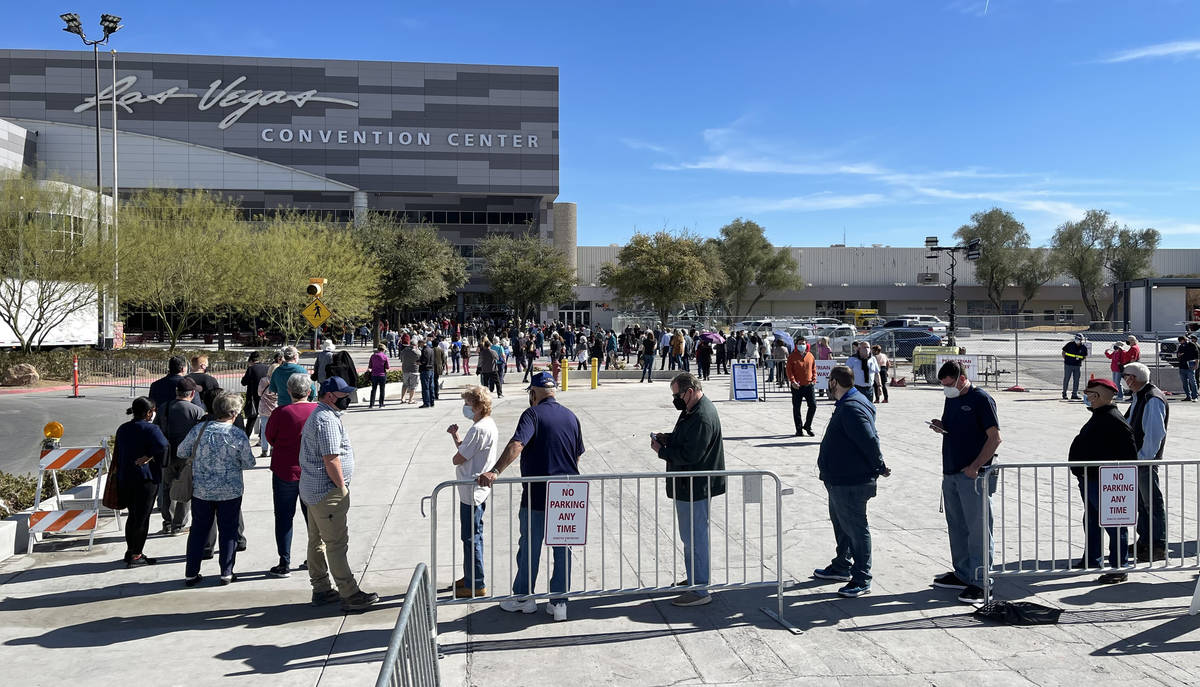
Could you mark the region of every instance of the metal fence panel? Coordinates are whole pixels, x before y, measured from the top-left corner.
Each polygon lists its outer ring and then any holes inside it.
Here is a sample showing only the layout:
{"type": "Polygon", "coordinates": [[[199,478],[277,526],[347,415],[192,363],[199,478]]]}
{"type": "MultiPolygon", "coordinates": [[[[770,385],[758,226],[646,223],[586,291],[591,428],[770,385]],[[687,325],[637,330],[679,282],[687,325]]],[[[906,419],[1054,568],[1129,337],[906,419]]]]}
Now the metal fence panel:
{"type": "MultiPolygon", "coordinates": [[[[485,576],[484,585],[475,580],[475,570],[464,571],[457,487],[474,484],[468,480],[439,483],[430,496],[431,577],[433,582],[463,578],[470,589],[487,588],[486,595],[455,599],[455,584],[449,584],[449,596],[439,596],[438,605],[510,600],[590,597],[674,593],[695,590],[775,588],[777,609],[762,609],[786,627],[793,629],[783,618],[782,527],[782,496],[786,493],[778,476],[770,471],[728,471],[641,473],[504,478],[496,482],[486,503],[483,520],[485,576]],[[516,576],[520,529],[518,518],[523,486],[554,481],[588,482],[587,545],[576,547],[550,547],[538,541],[540,578],[527,594],[501,592],[516,576]],[[712,481],[723,477],[728,485],[725,495],[708,499],[710,581],[706,584],[677,585],[687,577],[675,503],[687,503],[680,509],[695,508],[695,502],[675,502],[665,496],[665,480],[681,478],[712,481]],[[550,592],[553,548],[566,548],[565,591],[550,592]]],[[[527,563],[532,563],[534,545],[526,549],[527,563]]],[[[468,527],[472,539],[476,531],[473,520],[468,527]]]]}
{"type": "Polygon", "coordinates": [[[376,682],[376,687],[432,687],[440,684],[440,678],[434,587],[425,563],[419,563],[412,576],[376,682]]]}
{"type": "MultiPolygon", "coordinates": [[[[1200,569],[1200,460],[1190,460],[997,463],[981,472],[976,484],[981,499],[982,527],[991,522],[992,540],[984,538],[982,554],[985,601],[991,601],[992,578],[1037,575],[1065,576],[1104,573],[1168,572],[1200,569]],[[1105,563],[1099,566],[1087,554],[1087,532],[1094,523],[1079,489],[1086,493],[1099,486],[1086,468],[1138,467],[1138,491],[1131,503],[1136,506],[1150,499],[1151,482],[1161,495],[1164,517],[1156,522],[1153,508],[1147,508],[1144,531],[1148,534],[1158,529],[1166,533],[1166,553],[1161,555],[1147,544],[1148,555],[1139,558],[1125,550],[1114,567],[1111,552],[1107,536],[1126,536],[1130,545],[1135,543],[1135,531],[1120,535],[1122,529],[1135,530],[1144,528],[1102,528],[1099,551],[1105,563]],[[995,479],[995,490],[990,496],[984,487],[987,479],[995,479]],[[1084,468],[1082,476],[1072,475],[1071,468],[1084,468]]],[[[1200,583],[1195,600],[1200,601],[1200,583]]],[[[1193,603],[1193,614],[1200,607],[1193,603]]]]}

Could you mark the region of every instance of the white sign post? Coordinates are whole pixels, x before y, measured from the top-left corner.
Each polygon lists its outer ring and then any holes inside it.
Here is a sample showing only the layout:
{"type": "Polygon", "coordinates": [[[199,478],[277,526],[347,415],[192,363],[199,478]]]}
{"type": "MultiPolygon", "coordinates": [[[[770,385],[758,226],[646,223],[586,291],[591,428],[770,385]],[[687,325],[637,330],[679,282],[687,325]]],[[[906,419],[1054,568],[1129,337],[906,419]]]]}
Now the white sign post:
{"type": "Polygon", "coordinates": [[[733,363],[731,367],[732,377],[733,399],[739,401],[759,401],[758,376],[756,366],[752,363],[733,363]]]}
{"type": "Polygon", "coordinates": [[[1099,523],[1101,527],[1127,527],[1136,525],[1137,515],[1137,499],[1138,491],[1136,467],[1130,466],[1099,467],[1099,523]]]}
{"type": "Polygon", "coordinates": [[[946,355],[940,354],[936,356],[936,367],[940,370],[943,364],[949,361],[954,361],[960,363],[963,367],[970,382],[974,382],[978,381],[978,373],[980,369],[979,355],[946,355]]]}
{"type": "Polygon", "coordinates": [[[550,546],[586,546],[589,483],[585,481],[553,481],[546,484],[545,535],[545,545],[550,546]]]}

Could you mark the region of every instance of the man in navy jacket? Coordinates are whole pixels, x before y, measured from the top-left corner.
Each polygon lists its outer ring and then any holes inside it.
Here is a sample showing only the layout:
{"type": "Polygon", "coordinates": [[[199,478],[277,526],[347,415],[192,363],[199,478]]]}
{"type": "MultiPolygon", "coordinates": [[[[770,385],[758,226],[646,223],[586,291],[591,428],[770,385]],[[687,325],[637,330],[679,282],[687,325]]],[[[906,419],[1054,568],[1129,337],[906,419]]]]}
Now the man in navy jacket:
{"type": "Polygon", "coordinates": [[[876,477],[891,475],[883,460],[875,424],[875,408],[865,394],[854,388],[854,374],[850,368],[843,365],[835,367],[830,371],[828,393],[836,404],[822,440],[818,459],[819,477],[827,489],[829,512],[835,535],[836,553],[829,566],[813,572],[815,578],[847,582],[838,592],[843,597],[857,597],[869,593],[871,588],[871,539],[867,518],[867,501],[876,495],[876,477]]]}

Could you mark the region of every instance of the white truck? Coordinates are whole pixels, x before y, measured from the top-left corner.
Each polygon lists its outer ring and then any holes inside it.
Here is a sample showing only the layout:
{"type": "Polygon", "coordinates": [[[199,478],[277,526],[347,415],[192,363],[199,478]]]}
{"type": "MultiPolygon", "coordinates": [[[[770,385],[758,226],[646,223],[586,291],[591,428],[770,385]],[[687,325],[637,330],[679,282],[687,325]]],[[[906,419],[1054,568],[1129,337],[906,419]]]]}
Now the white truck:
{"type": "Polygon", "coordinates": [[[7,317],[0,317],[0,349],[20,348],[21,343],[7,319],[15,316],[18,331],[33,339],[32,345],[47,348],[97,345],[99,337],[99,314],[97,289],[93,286],[60,282],[48,282],[43,285],[30,281],[20,283],[12,279],[2,279],[0,283],[0,309],[7,317]],[[44,288],[46,298],[38,298],[44,288]],[[42,331],[34,333],[40,322],[42,331]]]}

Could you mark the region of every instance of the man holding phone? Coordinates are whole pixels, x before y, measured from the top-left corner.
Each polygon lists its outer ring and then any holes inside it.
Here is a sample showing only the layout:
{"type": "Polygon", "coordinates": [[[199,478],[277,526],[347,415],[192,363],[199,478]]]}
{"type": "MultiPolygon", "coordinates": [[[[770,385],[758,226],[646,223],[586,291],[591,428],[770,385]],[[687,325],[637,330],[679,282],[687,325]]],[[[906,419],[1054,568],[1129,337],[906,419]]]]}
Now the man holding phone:
{"type": "MultiPolygon", "coordinates": [[[[674,407],[681,412],[671,433],[652,434],[650,447],[665,462],[667,472],[720,471],[725,470],[721,424],[715,406],[703,393],[700,380],[693,374],[685,372],[674,377],[670,385],[674,407]]],[[[708,586],[710,579],[709,515],[710,498],[726,493],[725,476],[675,478],[666,480],[666,493],[668,498],[674,499],[681,540],[684,546],[684,561],[688,578],[680,584],[684,586],[708,586]]],[[[711,594],[704,588],[684,593],[672,601],[672,605],[688,607],[711,603],[711,594]]]]}
{"type": "MultiPolygon", "coordinates": [[[[982,523],[981,502],[977,484],[981,469],[990,464],[1001,441],[994,399],[982,389],[971,384],[962,365],[954,361],[948,361],[939,369],[938,376],[946,396],[942,417],[928,422],[932,430],[942,435],[942,454],[943,472],[942,489],[953,570],[935,578],[932,584],[936,587],[961,590],[958,599],[965,603],[983,603],[982,585],[987,571],[983,570],[982,547],[992,545],[992,526],[990,516],[986,529],[982,523]]],[[[995,473],[990,473],[985,480],[989,498],[996,488],[995,473]]]]}

